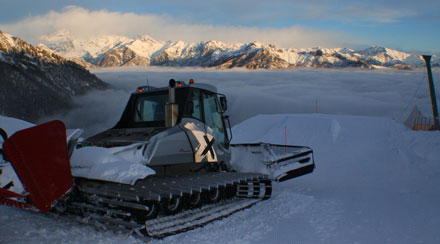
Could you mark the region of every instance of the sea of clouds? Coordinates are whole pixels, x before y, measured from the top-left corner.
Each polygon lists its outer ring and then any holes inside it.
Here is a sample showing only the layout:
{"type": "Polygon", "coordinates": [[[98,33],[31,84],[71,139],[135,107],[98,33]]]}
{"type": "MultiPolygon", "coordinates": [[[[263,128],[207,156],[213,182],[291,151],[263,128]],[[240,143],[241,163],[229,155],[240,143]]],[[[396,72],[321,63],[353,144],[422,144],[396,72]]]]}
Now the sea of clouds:
{"type": "MultiPolygon", "coordinates": [[[[43,120],[58,118],[63,120],[69,128],[84,128],[87,134],[91,134],[113,127],[119,119],[131,93],[139,86],[150,84],[157,87],[166,86],[171,78],[178,80],[187,81],[192,78],[197,82],[215,85],[219,92],[227,95],[229,108],[227,112],[230,116],[232,125],[236,125],[242,121],[259,114],[306,114],[315,113],[372,116],[390,118],[402,123],[407,118],[413,106],[417,105],[426,116],[432,116],[431,104],[426,73],[424,69],[412,71],[378,70],[345,69],[339,70],[317,69],[296,69],[273,71],[224,70],[192,68],[129,67],[125,68],[96,69],[92,70],[98,77],[112,85],[112,89],[101,91],[94,91],[84,96],[74,98],[77,108],[43,120]]],[[[440,73],[438,67],[434,72],[434,79],[440,73]]]]}

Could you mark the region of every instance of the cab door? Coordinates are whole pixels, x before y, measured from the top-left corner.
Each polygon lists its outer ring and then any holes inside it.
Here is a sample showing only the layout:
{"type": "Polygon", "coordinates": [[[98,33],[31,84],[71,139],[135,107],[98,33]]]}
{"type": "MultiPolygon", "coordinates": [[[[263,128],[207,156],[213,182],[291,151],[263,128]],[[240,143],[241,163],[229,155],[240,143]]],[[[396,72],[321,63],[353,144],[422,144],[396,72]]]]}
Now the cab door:
{"type": "Polygon", "coordinates": [[[202,94],[203,113],[204,117],[205,124],[207,132],[212,132],[214,136],[214,140],[216,140],[216,143],[221,145],[226,148],[227,147],[225,126],[220,105],[217,96],[217,94],[213,93],[208,93],[204,91],[202,94]]]}
{"type": "Polygon", "coordinates": [[[189,103],[191,108],[189,113],[182,119],[181,124],[187,133],[193,148],[195,163],[210,162],[216,162],[225,161],[225,152],[227,143],[226,138],[225,128],[219,103],[217,98],[217,94],[200,89],[193,89],[189,99],[189,103]]]}

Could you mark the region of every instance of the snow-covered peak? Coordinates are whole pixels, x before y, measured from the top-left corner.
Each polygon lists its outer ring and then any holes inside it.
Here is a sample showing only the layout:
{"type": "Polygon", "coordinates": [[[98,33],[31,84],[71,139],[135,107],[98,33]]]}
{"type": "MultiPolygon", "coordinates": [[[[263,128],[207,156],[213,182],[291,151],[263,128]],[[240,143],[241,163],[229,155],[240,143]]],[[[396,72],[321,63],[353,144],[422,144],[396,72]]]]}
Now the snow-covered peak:
{"type": "Polygon", "coordinates": [[[73,36],[65,32],[61,32],[53,35],[40,37],[40,40],[51,49],[55,50],[64,56],[70,58],[91,57],[95,57],[108,50],[122,44],[131,42],[134,40],[125,36],[115,35],[110,35],[100,36],[83,40],[83,39],[74,38],[73,36]]]}
{"type": "Polygon", "coordinates": [[[386,53],[391,57],[393,57],[395,59],[404,60],[410,56],[411,56],[411,54],[395,50],[387,48],[385,48],[386,53]]]}
{"type": "MultiPolygon", "coordinates": [[[[41,38],[47,47],[58,52],[62,55],[76,61],[81,60],[80,64],[87,63],[103,67],[130,65],[159,65],[223,67],[231,68],[236,67],[278,68],[297,67],[362,67],[366,68],[383,67],[408,68],[424,65],[423,60],[417,55],[377,46],[372,46],[362,50],[355,50],[347,48],[326,48],[322,47],[289,49],[279,48],[274,45],[256,41],[245,43],[228,44],[214,40],[189,43],[182,41],[165,41],[157,40],[148,35],[142,35],[135,38],[113,35],[100,36],[83,40],[75,38],[68,31],[61,31],[41,38]]],[[[433,56],[433,65],[439,64],[438,57],[433,56]]]]}
{"type": "Polygon", "coordinates": [[[9,62],[14,63],[14,58],[6,59],[4,55],[22,55],[26,56],[30,59],[47,62],[58,63],[66,61],[63,57],[59,56],[56,52],[50,49],[43,45],[34,46],[18,38],[6,33],[0,31],[0,53],[3,53],[2,60],[9,62]]]}
{"type": "Polygon", "coordinates": [[[6,52],[12,48],[16,46],[16,42],[14,39],[12,35],[5,33],[1,31],[0,32],[0,51],[6,52]]]}
{"type": "Polygon", "coordinates": [[[75,37],[70,31],[63,29],[48,35],[43,35],[38,38],[43,41],[48,41],[52,42],[57,41],[62,41],[71,40],[75,39],[75,37]]]}
{"type": "Polygon", "coordinates": [[[156,40],[150,36],[145,34],[146,35],[142,35],[135,38],[137,40],[144,41],[157,42],[157,40],[156,40]]]}
{"type": "Polygon", "coordinates": [[[206,42],[206,45],[209,46],[219,48],[226,49],[224,48],[229,48],[230,46],[225,43],[224,43],[220,41],[212,40],[210,40],[206,42]]]}
{"type": "Polygon", "coordinates": [[[349,48],[339,48],[338,51],[339,52],[343,54],[349,54],[354,52],[354,50],[349,48]]]}
{"type": "Polygon", "coordinates": [[[376,57],[380,55],[386,55],[394,59],[404,60],[405,59],[411,55],[411,54],[395,50],[383,47],[373,46],[370,47],[363,50],[357,51],[357,53],[366,57],[376,57]]]}
{"type": "Polygon", "coordinates": [[[255,49],[259,48],[257,49],[268,47],[268,45],[258,41],[252,41],[254,42],[250,42],[244,45],[248,46],[246,47],[250,49],[253,48],[251,49],[255,49]]]}
{"type": "Polygon", "coordinates": [[[357,53],[368,56],[375,56],[382,53],[386,53],[386,49],[383,47],[376,46],[372,46],[365,49],[357,51],[359,52],[357,53]]]}
{"type": "Polygon", "coordinates": [[[128,48],[134,52],[138,56],[148,58],[152,56],[152,54],[162,47],[163,47],[165,43],[164,42],[155,40],[150,37],[145,35],[146,36],[139,37],[135,39],[131,42],[124,45],[120,45],[128,48]]]}

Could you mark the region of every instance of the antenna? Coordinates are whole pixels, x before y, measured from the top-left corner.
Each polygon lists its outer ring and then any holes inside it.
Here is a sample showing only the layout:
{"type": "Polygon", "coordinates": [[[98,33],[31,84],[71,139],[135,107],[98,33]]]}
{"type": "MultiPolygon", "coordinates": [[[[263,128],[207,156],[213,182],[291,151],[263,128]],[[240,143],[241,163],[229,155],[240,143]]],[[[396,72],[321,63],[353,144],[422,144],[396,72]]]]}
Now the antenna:
{"type": "Polygon", "coordinates": [[[151,91],[151,86],[150,88],[148,77],[146,79],[147,81],[148,91],[151,91]]]}

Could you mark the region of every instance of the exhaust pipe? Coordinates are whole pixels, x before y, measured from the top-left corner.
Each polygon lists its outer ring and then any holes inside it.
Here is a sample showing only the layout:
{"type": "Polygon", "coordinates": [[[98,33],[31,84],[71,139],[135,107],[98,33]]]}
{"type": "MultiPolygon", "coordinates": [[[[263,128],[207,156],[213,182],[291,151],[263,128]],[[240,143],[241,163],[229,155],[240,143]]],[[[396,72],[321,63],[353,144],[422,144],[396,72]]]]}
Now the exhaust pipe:
{"type": "Polygon", "coordinates": [[[170,79],[169,84],[169,89],[168,93],[169,97],[169,100],[167,104],[165,104],[165,125],[167,128],[175,126],[177,122],[178,112],[178,104],[176,104],[175,99],[175,90],[176,82],[174,79],[170,79]]]}

